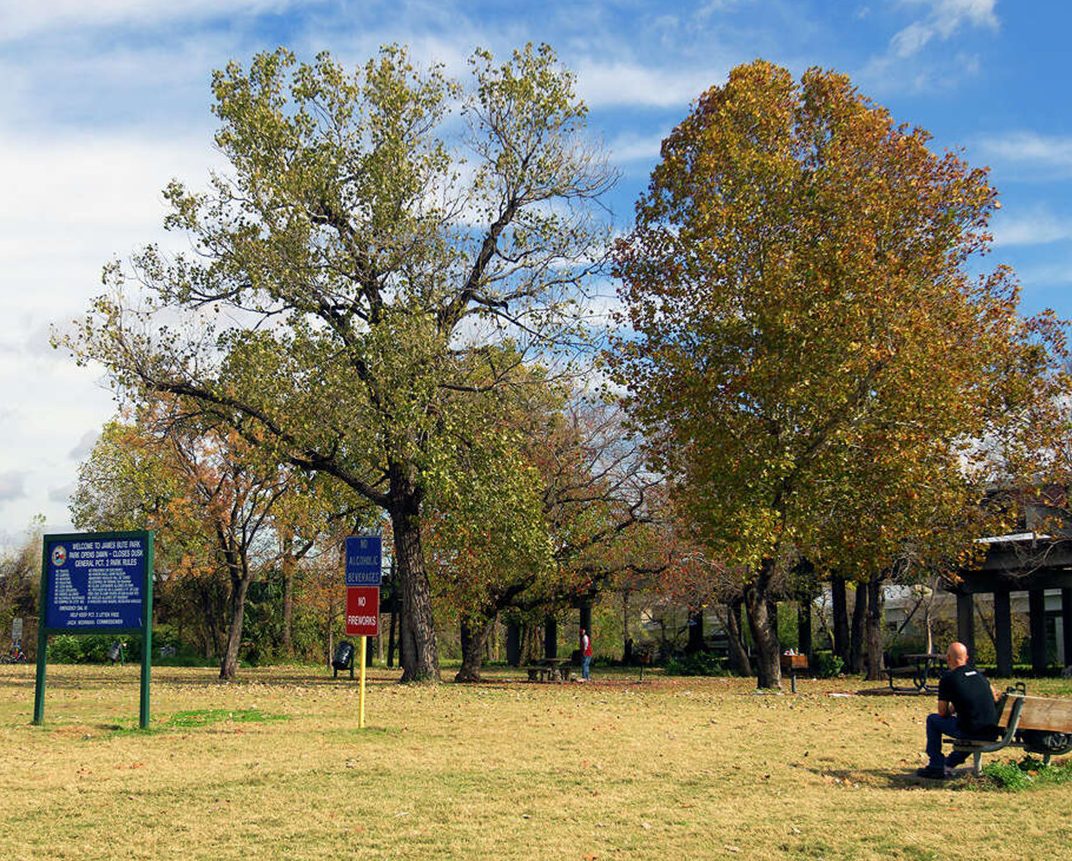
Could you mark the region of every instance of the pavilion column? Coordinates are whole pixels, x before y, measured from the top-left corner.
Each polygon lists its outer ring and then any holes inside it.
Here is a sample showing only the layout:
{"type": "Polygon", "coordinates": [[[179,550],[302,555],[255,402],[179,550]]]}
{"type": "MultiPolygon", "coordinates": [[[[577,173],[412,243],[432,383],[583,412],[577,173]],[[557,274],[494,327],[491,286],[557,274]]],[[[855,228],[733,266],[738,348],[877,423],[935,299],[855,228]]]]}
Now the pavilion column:
{"type": "Polygon", "coordinates": [[[997,668],[996,672],[999,677],[1010,677],[1012,673],[1013,658],[1012,649],[1012,636],[1010,602],[1010,590],[1006,588],[1000,588],[993,593],[996,646],[997,668]]]}
{"type": "Polygon", "coordinates": [[[544,646],[545,658],[556,658],[558,653],[557,619],[553,615],[549,615],[545,618],[544,631],[545,635],[544,640],[544,646]]]}
{"type": "Polygon", "coordinates": [[[957,609],[957,628],[959,641],[967,647],[970,656],[973,662],[975,657],[974,616],[973,593],[957,591],[956,595],[957,609]]]}
{"type": "Polygon", "coordinates": [[[812,636],[812,602],[810,598],[801,598],[798,604],[798,652],[808,657],[810,666],[813,657],[812,636]]]}
{"type": "Polygon", "coordinates": [[[519,623],[515,621],[508,621],[506,628],[506,656],[508,665],[514,667],[520,666],[521,660],[521,627],[519,623]]]}
{"type": "Polygon", "coordinates": [[[1072,589],[1064,587],[1061,591],[1061,606],[1063,637],[1062,635],[1064,665],[1068,666],[1072,665],[1072,589]]]}
{"type": "Polygon", "coordinates": [[[1047,650],[1045,620],[1045,594],[1043,589],[1032,589],[1028,591],[1029,609],[1029,617],[1032,671],[1038,674],[1044,673],[1047,666],[1047,650]]]}
{"type": "Polygon", "coordinates": [[[592,634],[592,605],[589,601],[584,601],[580,604],[579,611],[579,627],[584,629],[588,633],[591,638],[592,634]]]}

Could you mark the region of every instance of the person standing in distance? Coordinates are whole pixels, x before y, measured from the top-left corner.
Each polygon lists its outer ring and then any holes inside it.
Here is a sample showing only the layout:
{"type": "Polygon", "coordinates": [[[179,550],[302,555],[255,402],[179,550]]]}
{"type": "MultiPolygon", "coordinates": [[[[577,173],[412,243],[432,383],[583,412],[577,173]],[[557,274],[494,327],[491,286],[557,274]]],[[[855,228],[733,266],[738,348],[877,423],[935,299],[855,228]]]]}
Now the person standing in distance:
{"type": "Polygon", "coordinates": [[[947,735],[957,738],[993,740],[998,733],[994,690],[983,674],[969,663],[967,648],[961,642],[952,642],[947,651],[946,658],[949,671],[943,674],[939,683],[937,713],[929,714],[926,721],[926,751],[929,761],[927,766],[918,770],[917,776],[941,780],[952,775],[952,769],[964,762],[968,755],[954,751],[945,757],[942,752],[942,736],[947,735]]]}
{"type": "Polygon", "coordinates": [[[582,680],[586,681],[590,680],[590,666],[592,658],[592,650],[590,637],[584,628],[580,628],[580,642],[582,658],[582,680]]]}

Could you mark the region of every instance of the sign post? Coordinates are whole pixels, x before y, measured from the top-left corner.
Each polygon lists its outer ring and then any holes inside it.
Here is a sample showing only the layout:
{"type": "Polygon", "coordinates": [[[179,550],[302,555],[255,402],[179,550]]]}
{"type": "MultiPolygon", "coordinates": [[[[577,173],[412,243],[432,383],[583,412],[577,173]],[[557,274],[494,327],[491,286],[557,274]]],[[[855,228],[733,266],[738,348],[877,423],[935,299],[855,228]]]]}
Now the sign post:
{"type": "Polygon", "coordinates": [[[150,680],[151,676],[153,536],[152,531],[132,531],[43,535],[41,591],[33,724],[43,725],[48,635],[52,633],[87,634],[101,633],[138,634],[142,635],[142,657],[139,720],[141,728],[148,728],[150,720],[150,680]]]}
{"type": "Polygon", "coordinates": [[[347,536],[346,547],[345,580],[347,588],[345,628],[347,636],[358,636],[358,646],[356,660],[360,660],[359,691],[359,728],[365,728],[365,705],[367,640],[368,636],[379,636],[379,609],[380,587],[382,580],[382,538],[378,535],[347,536]]]}

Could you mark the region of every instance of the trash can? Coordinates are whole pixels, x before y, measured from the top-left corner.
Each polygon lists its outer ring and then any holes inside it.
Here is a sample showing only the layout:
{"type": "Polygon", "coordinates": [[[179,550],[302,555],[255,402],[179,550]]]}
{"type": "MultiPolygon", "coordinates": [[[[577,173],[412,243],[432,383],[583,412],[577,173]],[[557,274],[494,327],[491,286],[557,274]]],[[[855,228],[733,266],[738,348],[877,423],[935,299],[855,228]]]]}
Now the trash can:
{"type": "Polygon", "coordinates": [[[107,651],[107,657],[113,665],[117,662],[122,662],[124,647],[120,641],[114,641],[109,647],[107,651]]]}
{"type": "Polygon", "coordinates": [[[337,645],[332,663],[333,672],[333,677],[337,678],[338,670],[349,670],[351,679],[354,677],[354,658],[355,650],[352,643],[345,641],[337,645]]]}

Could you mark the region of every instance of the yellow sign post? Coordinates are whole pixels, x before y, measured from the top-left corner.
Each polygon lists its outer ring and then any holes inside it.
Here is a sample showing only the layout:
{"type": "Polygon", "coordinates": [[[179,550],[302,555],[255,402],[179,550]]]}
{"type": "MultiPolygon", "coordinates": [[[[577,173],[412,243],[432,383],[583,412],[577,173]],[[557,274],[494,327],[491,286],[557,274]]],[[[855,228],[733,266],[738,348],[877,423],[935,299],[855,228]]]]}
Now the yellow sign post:
{"type": "Polygon", "coordinates": [[[367,637],[363,635],[358,638],[358,660],[360,661],[359,702],[359,728],[365,728],[365,697],[366,675],[366,659],[367,637]]]}

